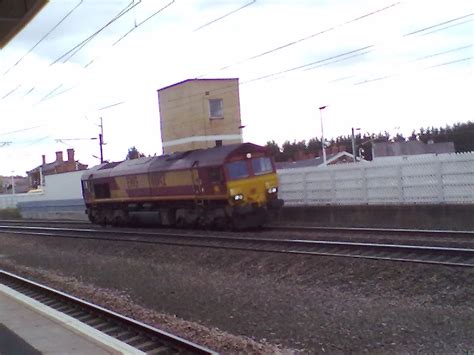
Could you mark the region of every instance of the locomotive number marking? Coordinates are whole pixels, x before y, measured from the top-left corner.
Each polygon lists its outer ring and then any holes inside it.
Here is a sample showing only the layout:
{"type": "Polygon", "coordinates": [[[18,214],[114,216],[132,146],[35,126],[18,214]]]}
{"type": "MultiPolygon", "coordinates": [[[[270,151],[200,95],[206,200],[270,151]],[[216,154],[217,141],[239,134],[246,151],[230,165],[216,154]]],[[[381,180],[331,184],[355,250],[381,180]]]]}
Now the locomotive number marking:
{"type": "Polygon", "coordinates": [[[137,189],[139,186],[138,177],[136,176],[127,176],[126,179],[127,183],[127,187],[130,189],[137,189]]]}
{"type": "Polygon", "coordinates": [[[165,174],[154,174],[156,175],[152,175],[152,185],[156,187],[165,187],[166,185],[166,183],[165,174]]]}

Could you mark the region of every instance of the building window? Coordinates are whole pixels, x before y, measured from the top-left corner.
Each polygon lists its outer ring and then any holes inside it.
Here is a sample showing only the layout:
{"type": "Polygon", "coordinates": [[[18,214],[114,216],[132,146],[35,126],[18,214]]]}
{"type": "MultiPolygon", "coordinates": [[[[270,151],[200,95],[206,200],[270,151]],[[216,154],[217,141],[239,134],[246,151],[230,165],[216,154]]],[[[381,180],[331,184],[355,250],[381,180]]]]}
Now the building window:
{"type": "Polygon", "coordinates": [[[223,99],[209,99],[209,108],[210,118],[213,119],[218,119],[223,118],[223,99]]]}
{"type": "Polygon", "coordinates": [[[216,148],[217,147],[221,147],[223,145],[223,141],[221,140],[216,140],[215,143],[216,148]]]}

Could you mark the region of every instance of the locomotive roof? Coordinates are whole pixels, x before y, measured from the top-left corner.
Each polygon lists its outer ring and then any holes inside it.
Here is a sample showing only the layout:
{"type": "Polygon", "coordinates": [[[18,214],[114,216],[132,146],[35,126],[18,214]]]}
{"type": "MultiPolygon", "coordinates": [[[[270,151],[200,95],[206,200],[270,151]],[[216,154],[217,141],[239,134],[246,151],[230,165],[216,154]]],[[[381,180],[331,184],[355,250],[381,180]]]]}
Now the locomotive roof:
{"type": "Polygon", "coordinates": [[[162,172],[175,170],[190,169],[194,167],[206,167],[223,165],[229,158],[237,154],[243,154],[255,152],[266,152],[264,147],[250,143],[240,143],[238,144],[227,145],[206,149],[201,149],[184,152],[179,152],[168,155],[141,158],[116,162],[102,164],[94,167],[88,170],[83,174],[82,179],[85,180],[92,178],[102,178],[144,173],[157,172],[162,172]]]}

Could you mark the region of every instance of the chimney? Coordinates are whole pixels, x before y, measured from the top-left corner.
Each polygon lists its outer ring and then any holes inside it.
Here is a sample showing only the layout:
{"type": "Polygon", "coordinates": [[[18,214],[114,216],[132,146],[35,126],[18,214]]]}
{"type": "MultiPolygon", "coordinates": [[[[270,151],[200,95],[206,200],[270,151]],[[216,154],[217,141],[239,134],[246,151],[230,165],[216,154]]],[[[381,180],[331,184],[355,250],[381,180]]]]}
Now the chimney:
{"type": "Polygon", "coordinates": [[[63,153],[62,151],[58,151],[57,153],[56,151],[56,162],[63,162],[63,153]]]}
{"type": "Polygon", "coordinates": [[[46,163],[46,156],[44,155],[42,155],[42,165],[45,165],[46,163]]]}
{"type": "Polygon", "coordinates": [[[71,149],[67,149],[68,162],[74,162],[74,149],[70,148],[71,149]]]}

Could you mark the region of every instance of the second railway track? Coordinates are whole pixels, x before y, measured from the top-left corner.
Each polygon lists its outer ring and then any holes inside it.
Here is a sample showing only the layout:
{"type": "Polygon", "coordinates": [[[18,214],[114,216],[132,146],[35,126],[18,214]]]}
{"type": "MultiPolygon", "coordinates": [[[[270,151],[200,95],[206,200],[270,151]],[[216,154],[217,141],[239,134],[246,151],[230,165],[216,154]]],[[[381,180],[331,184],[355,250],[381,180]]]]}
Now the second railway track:
{"type": "Polygon", "coordinates": [[[197,354],[216,355],[216,352],[169,333],[150,326],[83,300],[8,272],[0,269],[0,283],[34,300],[93,328],[132,347],[141,353],[161,355],[159,354],[197,354]]]}
{"type": "Polygon", "coordinates": [[[474,267],[474,248],[459,248],[422,245],[395,244],[339,241],[296,239],[278,239],[257,237],[229,236],[224,236],[201,234],[194,234],[175,232],[149,232],[141,230],[136,231],[112,229],[72,228],[0,225],[0,233],[22,235],[32,235],[40,237],[57,237],[74,239],[75,238],[113,242],[138,243],[170,245],[174,246],[207,248],[271,253],[322,256],[347,257],[365,259],[411,262],[468,267],[474,267]]]}

